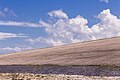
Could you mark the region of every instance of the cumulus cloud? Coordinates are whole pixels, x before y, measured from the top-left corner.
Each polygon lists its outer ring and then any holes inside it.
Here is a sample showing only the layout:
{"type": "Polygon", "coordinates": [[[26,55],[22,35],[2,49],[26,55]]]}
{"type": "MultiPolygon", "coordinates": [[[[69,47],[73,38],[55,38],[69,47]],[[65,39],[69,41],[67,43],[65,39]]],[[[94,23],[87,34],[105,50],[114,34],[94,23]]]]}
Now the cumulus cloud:
{"type": "Polygon", "coordinates": [[[109,9],[105,10],[103,10],[98,16],[98,17],[100,20],[100,22],[92,26],[91,30],[93,31],[94,37],[98,38],[96,39],[102,38],[106,38],[120,36],[120,19],[115,16],[111,14],[109,9]]]}
{"type": "Polygon", "coordinates": [[[68,19],[68,17],[66,13],[61,10],[55,10],[53,11],[48,13],[49,16],[59,18],[63,18],[68,19]]]}
{"type": "MultiPolygon", "coordinates": [[[[78,42],[83,41],[94,39],[94,37],[92,35],[92,31],[87,25],[88,22],[87,19],[85,19],[79,15],[77,17],[70,19],[66,20],[62,19],[59,19],[56,23],[52,24],[45,22],[41,21],[45,24],[47,24],[47,28],[46,26],[45,30],[48,35],[48,37],[46,38],[42,38],[43,39],[44,39],[43,41],[48,44],[54,46],[61,45],[65,44],[78,42]]],[[[33,43],[34,41],[34,43],[38,42],[42,42],[41,41],[41,38],[40,38],[39,38],[35,39],[28,40],[33,43]]]]}
{"type": "MultiPolygon", "coordinates": [[[[46,21],[48,22],[41,20],[40,20],[38,25],[43,26],[45,29],[46,34],[47,32],[47,36],[43,37],[45,36],[41,37],[41,36],[37,38],[29,38],[25,39],[25,41],[30,42],[32,45],[32,47],[36,47],[36,45],[38,49],[38,47],[42,47],[55,46],[61,45],[73,43],[85,41],[94,40],[105,38],[115,37],[120,36],[120,19],[116,16],[112,14],[111,13],[109,9],[106,9],[99,13],[97,17],[100,21],[92,26],[88,26],[87,23],[88,25],[88,20],[83,17],[79,15],[74,18],[72,18],[66,17],[68,18],[58,17],[57,15],[58,19],[55,18],[57,17],[54,17],[53,16],[53,21],[50,17],[50,20],[53,22],[46,21]],[[54,21],[54,18],[56,19],[56,21],[54,21]]],[[[7,35],[9,36],[6,37],[4,36],[0,38],[1,39],[5,39],[10,37],[18,37],[18,35],[17,34],[13,34],[8,33],[4,35],[7,35]]],[[[40,27],[38,26],[32,26],[35,27],[40,27]]],[[[62,11],[64,13],[67,15],[66,13],[62,11]]],[[[48,16],[52,17],[50,16],[52,15],[50,15],[48,16]]],[[[26,26],[29,27],[31,26],[26,26]]],[[[60,11],[59,9],[58,11],[60,11]]],[[[19,37],[21,37],[20,35],[19,37]]],[[[9,49],[8,47],[7,49],[9,49]]]]}
{"type": "Polygon", "coordinates": [[[20,33],[20,34],[7,33],[0,32],[0,40],[2,40],[10,38],[23,38],[28,36],[24,36],[26,35],[20,33]]]}
{"type": "Polygon", "coordinates": [[[105,10],[104,10],[99,14],[98,15],[98,19],[101,21],[97,23],[90,27],[87,25],[88,21],[88,20],[79,15],[74,18],[68,19],[63,19],[62,17],[55,22],[56,23],[51,23],[43,21],[40,21],[40,24],[44,26],[45,26],[45,30],[48,35],[47,37],[41,38],[41,37],[34,39],[29,39],[28,41],[32,43],[40,43],[41,45],[41,41],[45,41],[43,43],[53,46],[61,45],[66,44],[79,42],[83,41],[94,40],[104,38],[108,38],[118,36],[120,36],[120,19],[113,15],[111,13],[109,9],[105,10]]]}
{"type": "Polygon", "coordinates": [[[105,2],[106,3],[110,2],[108,1],[110,0],[99,0],[105,2]]]}

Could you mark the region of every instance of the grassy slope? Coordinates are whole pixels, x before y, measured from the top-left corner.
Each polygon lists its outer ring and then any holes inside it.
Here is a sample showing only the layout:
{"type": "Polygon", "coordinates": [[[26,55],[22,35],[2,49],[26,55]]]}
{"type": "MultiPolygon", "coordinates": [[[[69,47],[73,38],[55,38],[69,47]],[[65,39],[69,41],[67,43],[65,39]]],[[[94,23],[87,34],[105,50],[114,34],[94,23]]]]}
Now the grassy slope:
{"type": "Polygon", "coordinates": [[[36,65],[34,64],[42,65],[46,64],[61,65],[120,65],[120,37],[116,38],[106,39],[101,40],[91,41],[87,42],[79,43],[68,45],[61,46],[49,48],[43,49],[32,50],[23,52],[10,54],[0,55],[0,65],[14,65],[12,64],[19,65],[29,65],[27,64],[36,65]]]}

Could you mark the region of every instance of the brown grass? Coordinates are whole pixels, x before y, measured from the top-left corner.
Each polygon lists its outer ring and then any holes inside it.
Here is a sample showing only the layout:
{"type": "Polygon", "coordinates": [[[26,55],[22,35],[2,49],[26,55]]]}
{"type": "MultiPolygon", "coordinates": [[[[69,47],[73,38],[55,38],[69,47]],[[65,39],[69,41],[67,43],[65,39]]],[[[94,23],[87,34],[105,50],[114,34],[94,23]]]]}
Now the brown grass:
{"type": "Polygon", "coordinates": [[[23,52],[15,53],[10,54],[0,55],[0,65],[14,65],[12,64],[19,65],[28,65],[26,64],[37,65],[35,64],[40,65],[48,64],[57,65],[120,65],[120,37],[116,38],[106,39],[101,40],[91,41],[87,42],[79,43],[68,45],[61,46],[48,48],[42,49],[32,50],[23,52]]]}

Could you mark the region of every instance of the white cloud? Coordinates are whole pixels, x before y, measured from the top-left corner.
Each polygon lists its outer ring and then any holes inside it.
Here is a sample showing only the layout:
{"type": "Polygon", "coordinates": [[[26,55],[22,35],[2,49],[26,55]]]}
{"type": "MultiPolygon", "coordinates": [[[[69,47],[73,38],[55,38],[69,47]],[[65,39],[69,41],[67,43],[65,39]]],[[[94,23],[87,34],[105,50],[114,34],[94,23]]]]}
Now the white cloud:
{"type": "Polygon", "coordinates": [[[17,16],[14,11],[8,8],[4,8],[4,9],[0,11],[0,15],[1,17],[12,16],[17,17],[17,16]]]}
{"type": "MultiPolygon", "coordinates": [[[[37,23],[31,22],[22,22],[18,21],[20,22],[14,21],[6,21],[0,20],[0,26],[13,26],[26,27],[42,27],[38,21],[37,23]]],[[[12,16],[17,17],[17,16],[14,11],[8,8],[4,8],[3,10],[0,10],[0,17],[7,17],[12,16]]]]}
{"type": "Polygon", "coordinates": [[[39,23],[35,23],[27,22],[21,22],[9,21],[0,21],[0,25],[3,26],[14,26],[27,27],[42,27],[39,23]]]}
{"type": "MultiPolygon", "coordinates": [[[[4,21],[0,20],[0,26],[13,26],[26,27],[41,27],[41,24],[40,26],[39,21],[38,23],[28,22],[24,22],[10,21],[4,21]]],[[[0,16],[4,17],[13,16],[17,17],[17,16],[14,11],[9,9],[10,8],[4,8],[4,9],[0,11],[0,16]]]]}
{"type": "Polygon", "coordinates": [[[100,22],[92,26],[94,27],[91,28],[92,30],[95,38],[96,37],[97,39],[102,38],[106,38],[120,36],[120,19],[115,16],[111,14],[109,9],[105,10],[103,10],[98,16],[98,17],[100,20],[100,22]]]}
{"type": "Polygon", "coordinates": [[[68,17],[66,13],[65,13],[61,10],[55,10],[53,11],[48,13],[49,16],[59,18],[63,18],[68,19],[68,17]]]}
{"type": "MultiPolygon", "coordinates": [[[[41,27],[39,26],[45,27],[45,31],[47,34],[47,36],[45,37],[41,37],[41,36],[37,38],[26,39],[25,41],[27,41],[31,43],[33,48],[38,47],[36,48],[40,47],[44,47],[53,46],[62,45],[66,44],[79,42],[93,40],[105,38],[116,37],[116,36],[120,36],[120,19],[116,16],[112,15],[109,9],[105,9],[107,10],[103,10],[100,14],[99,13],[97,17],[100,21],[96,24],[95,24],[92,26],[91,27],[86,24],[88,24],[88,20],[79,15],[74,18],[69,18],[71,19],[67,18],[68,19],[62,18],[56,19],[56,17],[54,17],[53,18],[53,22],[52,19],[50,19],[52,22],[39,21],[38,26],[32,26],[33,27],[41,27]],[[54,18],[57,20],[54,23],[54,18]]],[[[10,37],[17,37],[17,34],[10,34],[10,37]]],[[[30,26],[32,25],[27,25],[27,27],[32,27],[30,26]]],[[[5,39],[6,39],[5,35],[4,38],[5,39]]],[[[64,13],[63,10],[62,12],[64,13]]],[[[65,14],[67,15],[66,12],[65,14]]],[[[13,24],[15,24],[14,22],[13,24]]],[[[10,23],[9,25],[11,25],[10,23]]],[[[23,23],[22,25],[24,25],[23,23]]],[[[17,24],[18,26],[18,23],[17,24]]]]}
{"type": "Polygon", "coordinates": [[[0,50],[2,50],[7,51],[5,50],[12,51],[21,51],[21,48],[17,47],[12,48],[10,47],[6,47],[4,48],[0,48],[0,50]]]}
{"type": "Polygon", "coordinates": [[[110,0],[99,0],[105,2],[106,3],[110,2],[108,1],[110,0]]]}
{"type": "Polygon", "coordinates": [[[5,48],[0,48],[0,54],[3,53],[7,53],[16,52],[20,52],[20,51],[32,49],[32,47],[3,47],[5,48]]]}
{"type": "Polygon", "coordinates": [[[61,19],[61,18],[56,21],[55,23],[52,23],[41,21],[40,20],[41,24],[41,25],[45,26],[45,30],[48,35],[47,37],[43,38],[39,37],[39,38],[27,40],[32,43],[38,43],[36,44],[40,43],[40,45],[42,40],[43,42],[41,43],[47,44],[53,46],[61,45],[66,44],[79,42],[83,41],[94,40],[104,38],[108,38],[118,36],[120,36],[120,19],[119,19],[115,16],[111,14],[109,9],[106,10],[104,10],[99,14],[98,15],[98,19],[100,19],[100,22],[96,24],[91,27],[88,27],[87,23],[88,23],[87,19],[84,18],[79,15],[77,17],[70,19],[61,19]]]}
{"type": "Polygon", "coordinates": [[[9,15],[7,16],[12,16],[17,17],[17,16],[14,11],[8,8],[4,8],[4,13],[7,15],[5,16],[9,15]]]}
{"type": "Polygon", "coordinates": [[[7,33],[0,32],[0,40],[2,40],[10,38],[23,38],[28,37],[23,34],[19,34],[7,33]]]}

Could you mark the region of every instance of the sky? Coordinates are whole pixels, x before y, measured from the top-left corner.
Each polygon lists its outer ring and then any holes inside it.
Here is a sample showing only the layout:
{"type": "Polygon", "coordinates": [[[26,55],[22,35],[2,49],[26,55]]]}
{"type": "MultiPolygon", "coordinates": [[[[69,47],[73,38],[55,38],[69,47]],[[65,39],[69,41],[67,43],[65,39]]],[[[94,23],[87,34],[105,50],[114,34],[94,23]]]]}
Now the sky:
{"type": "Polygon", "coordinates": [[[119,2],[120,4],[120,0],[57,0],[7,0],[0,0],[0,54],[1,54],[24,51],[25,50],[41,48],[56,46],[74,43],[86,41],[95,40],[104,38],[108,38],[120,36],[120,7],[119,2]]]}

